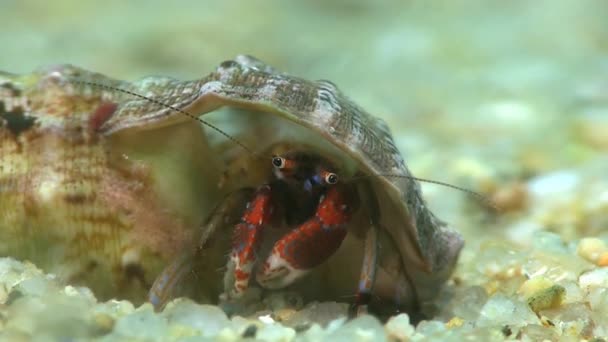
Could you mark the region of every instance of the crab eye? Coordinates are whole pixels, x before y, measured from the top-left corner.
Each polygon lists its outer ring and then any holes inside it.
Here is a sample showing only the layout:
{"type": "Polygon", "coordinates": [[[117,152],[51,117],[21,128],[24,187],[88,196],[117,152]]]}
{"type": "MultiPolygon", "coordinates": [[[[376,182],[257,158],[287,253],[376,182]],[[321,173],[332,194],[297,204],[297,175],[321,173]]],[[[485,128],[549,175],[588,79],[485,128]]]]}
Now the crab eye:
{"type": "Polygon", "coordinates": [[[280,169],[285,167],[285,158],[279,157],[273,157],[272,160],[272,164],[276,167],[280,169]]]}
{"type": "Polygon", "coordinates": [[[328,184],[332,184],[332,185],[337,183],[338,181],[338,176],[334,173],[328,173],[325,177],[325,182],[328,184]]]}

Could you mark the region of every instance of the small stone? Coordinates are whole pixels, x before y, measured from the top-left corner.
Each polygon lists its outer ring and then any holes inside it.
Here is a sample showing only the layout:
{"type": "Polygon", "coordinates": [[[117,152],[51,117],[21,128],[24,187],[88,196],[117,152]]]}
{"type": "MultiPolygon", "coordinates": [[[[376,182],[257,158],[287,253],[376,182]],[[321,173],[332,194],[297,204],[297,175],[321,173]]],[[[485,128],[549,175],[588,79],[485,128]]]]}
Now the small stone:
{"type": "Polygon", "coordinates": [[[232,330],[239,332],[237,333],[242,334],[252,325],[255,325],[258,329],[265,323],[263,323],[256,319],[250,319],[244,318],[240,316],[233,316],[231,319],[230,326],[232,330]]]}
{"type": "Polygon", "coordinates": [[[284,309],[279,309],[274,312],[273,316],[276,321],[281,322],[289,321],[297,312],[298,311],[290,308],[282,308],[284,309]]]}
{"type": "MultiPolygon", "coordinates": [[[[601,256],[606,256],[608,259],[608,247],[604,241],[598,238],[583,238],[579,243],[577,248],[577,252],[580,256],[589,261],[593,263],[597,263],[601,256]]],[[[608,260],[605,261],[608,262],[608,260]]]]}
{"type": "Polygon", "coordinates": [[[534,312],[538,313],[539,311],[558,307],[562,304],[565,294],[565,290],[563,286],[558,285],[555,285],[540,291],[534,294],[534,295],[527,299],[527,303],[534,312]]]}
{"type": "Polygon", "coordinates": [[[216,335],[221,330],[231,323],[224,312],[216,306],[208,305],[202,305],[195,303],[188,299],[179,299],[169,303],[161,315],[165,318],[169,324],[179,324],[193,328],[199,331],[202,336],[209,337],[216,335]]]}
{"type": "Polygon", "coordinates": [[[603,253],[598,257],[598,258],[596,262],[597,265],[601,267],[607,267],[608,265],[608,251],[603,253]]]}
{"type": "Polygon", "coordinates": [[[532,179],[528,182],[528,188],[535,202],[541,203],[546,202],[552,202],[555,200],[573,193],[580,187],[582,180],[580,174],[570,170],[562,170],[544,174],[543,175],[532,179]]]}
{"type": "MultiPolygon", "coordinates": [[[[503,279],[515,277],[520,274],[520,267],[523,260],[525,260],[523,254],[511,245],[500,241],[502,242],[491,242],[481,245],[476,257],[479,260],[484,260],[484,262],[479,262],[474,264],[478,272],[489,278],[499,279],[503,279]]],[[[495,291],[489,291],[486,287],[486,292],[490,294],[495,291]]]]}
{"type": "Polygon", "coordinates": [[[490,199],[498,209],[500,213],[515,212],[526,209],[528,202],[528,193],[527,186],[522,183],[514,183],[497,189],[490,197],[490,199]]]}
{"type": "Polygon", "coordinates": [[[528,260],[522,268],[524,275],[529,278],[535,278],[541,276],[555,283],[560,283],[566,281],[577,281],[581,271],[590,268],[589,262],[577,256],[573,250],[575,246],[565,244],[561,239],[555,241],[553,238],[541,239],[536,237],[540,236],[549,237],[554,234],[539,233],[535,235],[533,244],[535,248],[528,256],[528,260]]]}
{"type": "Polygon", "coordinates": [[[386,340],[386,333],[383,326],[377,318],[369,315],[364,315],[352,320],[345,324],[339,329],[338,329],[328,336],[327,336],[326,340],[336,342],[365,341],[370,341],[368,342],[386,340]]]}
{"type": "Polygon", "coordinates": [[[584,292],[579,286],[577,282],[568,280],[560,283],[566,291],[565,292],[565,296],[562,304],[578,303],[583,301],[584,297],[584,292]]]}
{"type": "Polygon", "coordinates": [[[117,300],[113,299],[106,302],[100,303],[93,310],[98,313],[105,313],[111,316],[116,317],[121,317],[130,314],[135,311],[135,307],[133,305],[130,301],[122,300],[117,300]]]}
{"type": "Polygon", "coordinates": [[[462,318],[457,317],[453,317],[451,320],[446,323],[446,327],[449,328],[454,328],[462,326],[465,322],[462,318]]]}
{"type": "Polygon", "coordinates": [[[113,327],[114,327],[115,321],[110,315],[103,313],[98,313],[93,316],[93,335],[104,335],[112,331],[113,327]]]}
{"type": "Polygon", "coordinates": [[[502,326],[506,325],[515,326],[522,326],[528,324],[540,324],[538,317],[536,315],[527,304],[521,302],[507,297],[501,294],[497,294],[490,298],[481,311],[479,319],[477,324],[480,326],[502,326]]]}
{"type": "Polygon", "coordinates": [[[584,289],[596,287],[608,287],[608,268],[599,268],[583,273],[579,278],[579,286],[584,289]]]}
{"type": "Polygon", "coordinates": [[[345,303],[329,302],[320,303],[314,302],[309,304],[301,310],[300,310],[289,315],[278,316],[284,318],[283,324],[291,326],[296,326],[306,324],[317,323],[323,326],[327,325],[332,321],[340,317],[346,317],[348,310],[348,304],[345,303]]]}
{"type": "Polygon", "coordinates": [[[554,285],[554,283],[548,279],[544,277],[539,276],[528,280],[523,283],[518,291],[522,295],[526,298],[529,298],[540,291],[541,291],[554,285]]]}
{"type": "Polygon", "coordinates": [[[415,328],[410,324],[409,316],[405,313],[400,314],[390,318],[386,324],[385,327],[389,340],[405,341],[409,340],[413,336],[415,332],[415,328]]]}
{"type": "Polygon", "coordinates": [[[312,324],[307,330],[300,334],[299,335],[301,341],[321,341],[325,340],[325,336],[329,333],[328,330],[323,330],[323,328],[318,324],[312,324]]]}
{"type": "Polygon", "coordinates": [[[534,312],[538,313],[539,311],[558,307],[561,305],[565,297],[566,291],[564,287],[556,284],[544,277],[535,277],[524,282],[520,288],[519,293],[523,296],[530,307],[534,312]]]}
{"type": "Polygon", "coordinates": [[[544,229],[543,225],[538,222],[532,221],[530,220],[514,221],[505,232],[505,235],[509,240],[521,245],[528,245],[535,235],[540,231],[544,229]]]}
{"type": "Polygon", "coordinates": [[[551,322],[555,325],[559,325],[565,335],[578,336],[582,334],[590,335],[583,332],[587,331],[588,332],[592,330],[595,324],[596,324],[593,319],[593,315],[587,303],[574,303],[565,305],[564,305],[558,309],[547,310],[543,311],[543,315],[547,318],[547,322],[551,322]]]}
{"type": "Polygon", "coordinates": [[[591,146],[601,150],[608,150],[608,109],[604,108],[591,108],[578,118],[576,125],[577,132],[580,138],[586,143],[591,146]]]}
{"type": "Polygon", "coordinates": [[[218,304],[225,313],[230,316],[238,313],[238,314],[246,316],[252,315],[257,312],[268,309],[262,301],[262,292],[260,288],[253,286],[247,289],[243,294],[242,297],[229,299],[222,295],[218,304]]]}
{"type": "Polygon", "coordinates": [[[506,337],[512,336],[513,332],[510,326],[506,325],[501,328],[501,333],[506,337]]]}
{"type": "Polygon", "coordinates": [[[256,335],[256,339],[264,341],[285,341],[285,342],[293,340],[295,338],[296,334],[295,330],[291,328],[282,326],[278,324],[266,324],[261,327],[258,331],[256,335]]]}
{"type": "Polygon", "coordinates": [[[270,314],[265,314],[267,315],[262,315],[258,317],[259,320],[265,324],[271,324],[275,323],[275,320],[272,318],[270,314]]]}
{"type": "Polygon", "coordinates": [[[298,293],[291,291],[278,291],[280,292],[270,294],[263,299],[263,301],[267,308],[273,311],[276,311],[282,309],[293,309],[291,310],[301,309],[303,306],[303,299],[298,293]]]}
{"type": "Polygon", "coordinates": [[[591,309],[595,311],[599,314],[603,314],[608,318],[608,289],[604,287],[594,287],[590,288],[586,298],[591,309]]]}
{"type": "Polygon", "coordinates": [[[553,254],[562,254],[570,256],[571,252],[560,235],[551,232],[543,231],[539,231],[534,234],[532,244],[535,248],[537,250],[542,253],[553,254]]]}
{"type": "Polygon", "coordinates": [[[488,296],[484,288],[477,286],[474,286],[461,290],[455,293],[455,300],[450,304],[454,306],[452,312],[453,316],[459,317],[465,320],[471,321],[476,320],[480,313],[481,309],[488,299],[488,296]]]}
{"type": "Polygon", "coordinates": [[[96,302],[97,300],[91,289],[87,287],[81,287],[83,286],[76,287],[69,285],[64,287],[63,291],[66,295],[70,296],[79,297],[87,300],[92,304],[96,302]]]}
{"type": "Polygon", "coordinates": [[[13,280],[11,276],[14,276],[20,274],[25,273],[26,267],[33,264],[26,263],[22,263],[12,258],[0,258],[0,278],[3,282],[7,283],[13,280]]]}
{"type": "Polygon", "coordinates": [[[525,341],[554,341],[558,340],[558,335],[554,328],[536,324],[531,324],[522,328],[519,332],[519,336],[521,336],[521,339],[525,341]]]}
{"type": "Polygon", "coordinates": [[[337,330],[345,324],[347,320],[346,317],[340,317],[342,318],[335,319],[331,321],[327,324],[326,331],[328,332],[332,332],[337,330]]]}
{"type": "Polygon", "coordinates": [[[58,288],[51,283],[42,275],[34,277],[22,281],[16,286],[20,291],[23,295],[30,296],[44,296],[49,292],[58,288]]]}
{"type": "Polygon", "coordinates": [[[258,329],[257,325],[253,324],[251,324],[242,332],[241,336],[244,338],[255,338],[258,329]]]}
{"type": "Polygon", "coordinates": [[[7,316],[10,317],[10,321],[7,325],[18,330],[32,334],[49,336],[49,340],[64,340],[66,336],[70,336],[74,339],[87,336],[89,330],[90,315],[88,311],[88,306],[85,300],[78,298],[72,298],[56,292],[57,293],[49,293],[42,297],[34,295],[24,295],[15,301],[7,310],[7,316]]]}
{"type": "Polygon", "coordinates": [[[218,333],[213,339],[215,341],[237,341],[241,338],[240,337],[236,332],[228,327],[226,327],[221,330],[218,333]]]}
{"type": "Polygon", "coordinates": [[[146,303],[137,309],[132,314],[124,316],[117,320],[113,333],[116,339],[144,339],[155,340],[159,336],[166,336],[168,333],[168,327],[166,319],[155,313],[150,303],[146,303]]]}
{"type": "Polygon", "coordinates": [[[444,323],[437,321],[421,321],[416,328],[416,334],[421,335],[427,337],[435,335],[442,335],[447,329],[444,323]]]}

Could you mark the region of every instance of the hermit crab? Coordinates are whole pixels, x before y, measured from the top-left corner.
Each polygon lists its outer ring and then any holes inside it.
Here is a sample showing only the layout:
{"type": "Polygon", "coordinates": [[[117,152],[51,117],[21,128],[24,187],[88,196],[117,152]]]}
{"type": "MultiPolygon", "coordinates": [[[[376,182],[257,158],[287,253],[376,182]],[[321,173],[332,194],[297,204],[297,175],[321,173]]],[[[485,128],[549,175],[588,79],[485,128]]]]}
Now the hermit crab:
{"type": "MultiPolygon", "coordinates": [[[[253,280],[264,288],[280,288],[290,285],[325,261],[339,265],[346,262],[362,265],[351,292],[357,292],[357,302],[372,297],[394,302],[401,308],[419,308],[434,297],[451,272],[463,243],[459,235],[440,221],[427,209],[416,180],[410,175],[385,123],[362,110],[338,91],[334,85],[326,81],[311,82],[281,73],[251,57],[241,56],[223,63],[207,78],[183,86],[179,94],[183,97],[176,100],[174,94],[154,98],[151,105],[161,105],[157,110],[130,121],[117,114],[104,124],[107,130],[120,129],[143,120],[171,117],[184,119],[190,113],[202,114],[223,106],[236,107],[239,111],[221,113],[226,121],[247,123],[230,133],[241,145],[256,146],[259,152],[251,153],[229,141],[215,148],[215,155],[224,157],[224,165],[234,164],[224,180],[233,190],[259,185],[253,195],[245,196],[246,209],[229,210],[232,204],[219,208],[229,223],[205,225],[198,248],[207,245],[206,239],[215,234],[234,235],[223,295],[238,298],[253,280]],[[351,237],[349,252],[337,253],[348,231],[351,237]]],[[[184,273],[181,259],[159,277],[151,293],[151,300],[158,306],[171,297],[170,290],[184,273]]],[[[353,267],[332,266],[339,270],[353,267]]]]}
{"type": "MultiPolygon", "coordinates": [[[[308,299],[339,299],[353,296],[355,305],[389,303],[399,310],[421,310],[432,301],[452,272],[463,244],[461,235],[433,215],[427,207],[416,179],[410,174],[386,124],[357,106],[328,81],[309,81],[282,73],[251,57],[239,56],[222,64],[206,77],[192,81],[178,81],[167,78],[147,78],[134,83],[119,82],[81,71],[57,72],[52,81],[68,94],[87,99],[91,114],[85,118],[90,136],[107,140],[136,132],[162,130],[175,125],[192,124],[200,115],[207,128],[195,152],[205,159],[205,178],[217,187],[208,191],[216,205],[200,208],[206,217],[199,229],[186,234],[181,226],[160,228],[166,237],[179,236],[180,250],[161,259],[172,259],[151,287],[149,300],[159,309],[169,300],[186,292],[184,287],[192,287],[210,301],[239,299],[250,286],[271,290],[288,287],[300,292],[308,299]],[[225,266],[224,276],[218,277],[218,267],[225,266]]],[[[159,254],[160,245],[146,246],[159,254]]],[[[132,243],[138,234],[126,234],[132,243]]]]}

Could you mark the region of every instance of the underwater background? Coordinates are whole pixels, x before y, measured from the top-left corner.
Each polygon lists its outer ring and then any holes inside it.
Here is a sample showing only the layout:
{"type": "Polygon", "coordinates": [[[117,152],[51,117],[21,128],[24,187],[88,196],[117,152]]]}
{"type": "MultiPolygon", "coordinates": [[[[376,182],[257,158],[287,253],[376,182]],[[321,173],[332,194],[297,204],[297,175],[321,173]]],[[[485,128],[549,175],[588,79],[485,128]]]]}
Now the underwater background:
{"type": "MultiPolygon", "coordinates": [[[[422,183],[424,195],[432,211],[463,233],[466,242],[457,269],[438,303],[438,315],[413,327],[404,313],[385,324],[366,316],[346,323],[343,319],[302,329],[259,321],[256,338],[267,340],[303,340],[395,338],[401,340],[459,340],[467,336],[483,339],[564,340],[590,339],[608,336],[608,2],[602,1],[235,1],[105,1],[101,2],[0,0],[0,70],[26,74],[42,66],[69,63],[122,80],[133,80],[153,74],[191,80],[207,74],[222,61],[240,54],[250,54],[283,71],[309,79],[329,79],[364,109],[386,120],[411,172],[416,176],[463,186],[488,196],[502,209],[495,213],[459,191],[422,183]]],[[[100,339],[162,340],[203,337],[239,340],[252,321],[228,318],[215,308],[184,302],[156,315],[149,306],[135,307],[126,302],[98,304],[87,292],[71,293],[50,276],[26,286],[20,283],[40,274],[32,264],[20,264],[5,258],[0,263],[0,337],[71,336],[100,339]],[[46,304],[11,307],[10,290],[17,286],[23,295],[50,299],[46,304]],[[46,313],[61,311],[62,304],[71,307],[66,317],[44,323],[46,313]],[[72,301],[61,296],[87,297],[72,301]]]]}

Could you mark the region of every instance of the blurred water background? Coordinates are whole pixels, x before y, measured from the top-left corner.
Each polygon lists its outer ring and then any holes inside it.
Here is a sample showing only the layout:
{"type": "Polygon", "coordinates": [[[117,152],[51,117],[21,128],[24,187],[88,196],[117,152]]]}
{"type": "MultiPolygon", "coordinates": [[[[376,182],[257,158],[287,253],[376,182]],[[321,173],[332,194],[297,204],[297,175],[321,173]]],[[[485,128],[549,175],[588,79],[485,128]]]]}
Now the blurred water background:
{"type": "MultiPolygon", "coordinates": [[[[311,79],[329,79],[369,111],[386,119],[395,133],[399,147],[416,175],[479,188],[484,180],[528,178],[539,173],[578,165],[605,153],[608,145],[599,128],[606,128],[608,88],[608,3],[601,1],[366,1],[174,1],[116,1],[90,2],[68,1],[19,1],[1,0],[0,17],[4,26],[0,35],[0,69],[24,74],[44,65],[70,63],[122,79],[130,80],[149,75],[165,75],[185,79],[203,76],[222,61],[238,54],[251,54],[282,70],[311,79]]],[[[455,196],[451,190],[429,187],[429,195],[455,196]]],[[[430,201],[436,205],[451,206],[455,201],[430,201]]]]}

